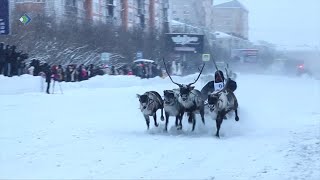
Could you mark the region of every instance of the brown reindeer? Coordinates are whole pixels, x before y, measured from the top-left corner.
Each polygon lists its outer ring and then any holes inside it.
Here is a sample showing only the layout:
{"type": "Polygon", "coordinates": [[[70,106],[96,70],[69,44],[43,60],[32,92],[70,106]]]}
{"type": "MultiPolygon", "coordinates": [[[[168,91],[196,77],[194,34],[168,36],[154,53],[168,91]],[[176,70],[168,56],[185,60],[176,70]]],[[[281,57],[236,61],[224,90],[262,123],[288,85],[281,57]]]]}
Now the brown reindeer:
{"type": "Polygon", "coordinates": [[[195,81],[189,84],[185,85],[186,84],[181,84],[174,82],[169,73],[166,65],[164,60],[163,58],[163,62],[167,73],[171,81],[179,87],[179,96],[178,101],[180,102],[184,109],[187,113],[189,117],[188,122],[193,124],[192,129],[192,131],[194,131],[196,123],[195,115],[196,113],[200,113],[202,120],[203,124],[205,124],[204,113],[204,101],[201,96],[201,92],[198,90],[193,86],[192,85],[196,83],[201,75],[205,65],[204,63],[203,65],[198,76],[195,81]]]}
{"type": "Polygon", "coordinates": [[[223,120],[228,113],[233,110],[235,111],[235,120],[238,121],[239,121],[238,113],[237,108],[238,110],[238,101],[233,91],[228,88],[225,88],[220,91],[214,92],[208,95],[208,105],[210,109],[210,111],[212,111],[216,112],[217,115],[216,120],[216,129],[217,127],[216,136],[220,138],[219,134],[220,128],[223,120]]]}

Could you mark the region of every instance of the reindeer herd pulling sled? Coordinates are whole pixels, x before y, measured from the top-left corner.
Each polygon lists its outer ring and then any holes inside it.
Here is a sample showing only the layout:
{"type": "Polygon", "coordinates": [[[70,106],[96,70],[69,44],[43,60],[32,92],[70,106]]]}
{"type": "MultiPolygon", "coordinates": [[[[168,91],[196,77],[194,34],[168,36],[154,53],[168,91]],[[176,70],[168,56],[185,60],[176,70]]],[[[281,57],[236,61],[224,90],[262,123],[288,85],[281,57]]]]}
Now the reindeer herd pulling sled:
{"type": "Polygon", "coordinates": [[[153,116],[155,126],[158,127],[157,116],[156,112],[161,109],[161,121],[165,121],[165,127],[164,131],[168,132],[167,131],[170,116],[174,116],[176,118],[175,123],[177,130],[182,130],[182,120],[185,113],[187,113],[189,123],[192,123],[192,131],[194,131],[196,123],[195,115],[200,114],[202,122],[205,126],[205,109],[207,109],[214,113],[216,117],[216,136],[220,137],[219,133],[221,125],[227,114],[231,111],[235,111],[235,120],[239,122],[238,111],[238,102],[236,97],[233,91],[236,89],[228,87],[228,80],[224,88],[218,91],[207,90],[207,85],[200,91],[196,89],[192,85],[196,83],[201,75],[205,65],[204,63],[202,67],[198,76],[195,81],[189,84],[181,84],[174,82],[168,71],[167,67],[164,61],[163,61],[166,71],[172,83],[176,84],[180,88],[169,90],[164,90],[163,95],[163,100],[159,93],[155,91],[148,91],[141,95],[137,94],[140,104],[140,109],[145,118],[148,131],[150,126],[150,116],[153,116]],[[164,110],[165,118],[163,112],[164,110]]]}

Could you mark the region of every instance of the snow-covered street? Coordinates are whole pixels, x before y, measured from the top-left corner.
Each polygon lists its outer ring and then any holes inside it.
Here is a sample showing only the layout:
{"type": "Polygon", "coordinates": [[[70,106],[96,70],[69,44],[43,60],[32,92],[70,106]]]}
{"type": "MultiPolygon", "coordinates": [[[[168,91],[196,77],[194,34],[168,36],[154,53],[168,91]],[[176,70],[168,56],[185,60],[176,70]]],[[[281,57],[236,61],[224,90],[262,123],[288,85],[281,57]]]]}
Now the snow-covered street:
{"type": "MultiPolygon", "coordinates": [[[[40,92],[40,79],[26,75],[12,78],[0,77],[0,179],[128,179],[263,179],[296,179],[315,180],[320,178],[320,82],[312,79],[295,78],[261,75],[239,75],[238,86],[236,92],[239,102],[239,122],[234,121],[233,117],[223,122],[220,133],[221,139],[215,137],[215,122],[206,115],[206,126],[203,125],[197,115],[197,128],[193,134],[185,116],[183,123],[183,133],[173,129],[174,119],[170,118],[169,133],[163,133],[164,121],[157,129],[151,122],[151,129],[147,131],[143,116],[138,108],[139,104],[136,94],[151,90],[155,90],[162,94],[165,89],[177,88],[168,78],[164,79],[159,78],[144,80],[135,77],[121,76],[100,76],[81,83],[61,84],[65,94],[48,95],[40,92]]],[[[193,81],[196,75],[184,77],[172,77],[180,83],[193,81]]],[[[199,82],[195,85],[199,89],[203,88],[204,82],[199,82]]]]}

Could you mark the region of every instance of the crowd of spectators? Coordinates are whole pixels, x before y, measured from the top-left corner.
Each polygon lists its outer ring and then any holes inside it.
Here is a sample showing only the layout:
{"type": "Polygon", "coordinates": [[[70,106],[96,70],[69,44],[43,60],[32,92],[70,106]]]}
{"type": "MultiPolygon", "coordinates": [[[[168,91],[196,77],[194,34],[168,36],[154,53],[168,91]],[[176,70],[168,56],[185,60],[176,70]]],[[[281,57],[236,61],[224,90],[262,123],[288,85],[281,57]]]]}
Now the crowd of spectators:
{"type": "Polygon", "coordinates": [[[5,45],[4,43],[0,43],[0,75],[8,76],[9,77],[17,75],[21,75],[25,73],[26,65],[26,61],[28,58],[28,54],[21,51],[18,52],[16,49],[16,46],[5,45]]]}

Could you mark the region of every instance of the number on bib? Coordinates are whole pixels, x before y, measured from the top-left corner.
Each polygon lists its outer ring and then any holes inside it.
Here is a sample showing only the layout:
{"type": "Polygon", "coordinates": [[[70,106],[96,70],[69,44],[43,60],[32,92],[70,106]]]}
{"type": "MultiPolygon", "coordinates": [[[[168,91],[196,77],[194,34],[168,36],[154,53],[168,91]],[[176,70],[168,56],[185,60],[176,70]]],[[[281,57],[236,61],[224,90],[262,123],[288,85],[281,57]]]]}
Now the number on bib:
{"type": "Polygon", "coordinates": [[[223,82],[219,83],[214,83],[214,86],[215,90],[219,90],[223,89],[224,85],[223,86],[223,82]]]}

